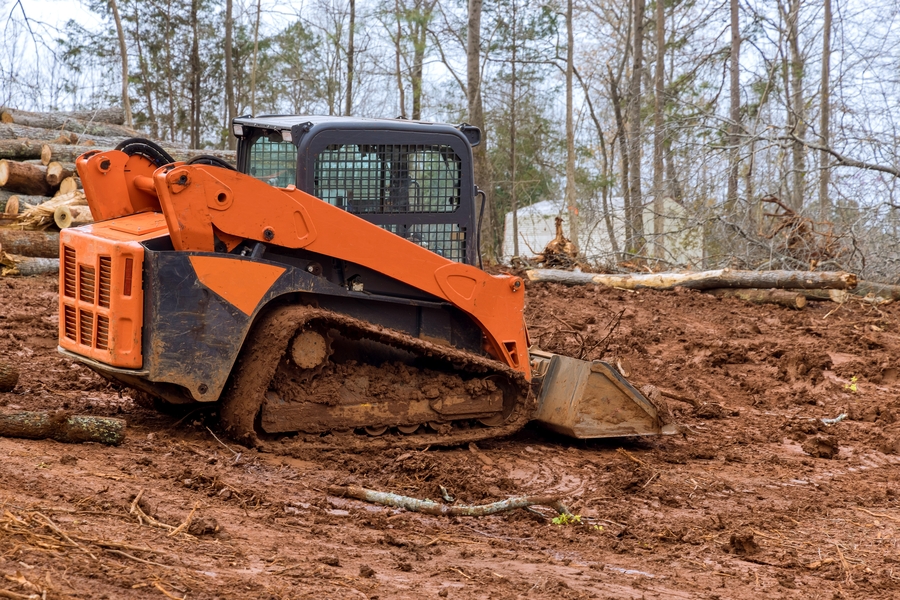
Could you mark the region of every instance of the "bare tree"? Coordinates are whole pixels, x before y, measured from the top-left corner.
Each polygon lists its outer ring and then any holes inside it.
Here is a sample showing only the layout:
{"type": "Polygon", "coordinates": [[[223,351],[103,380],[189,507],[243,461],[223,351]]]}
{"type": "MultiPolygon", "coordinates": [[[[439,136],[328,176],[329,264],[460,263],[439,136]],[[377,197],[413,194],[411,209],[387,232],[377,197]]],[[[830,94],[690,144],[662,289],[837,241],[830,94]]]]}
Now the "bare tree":
{"type": "MultiPolygon", "coordinates": [[[[483,104],[481,66],[481,27],[483,0],[469,0],[468,5],[467,35],[466,39],[467,95],[468,116],[471,123],[482,130],[482,143],[473,149],[476,184],[483,190],[485,195],[483,201],[487,206],[478,205],[478,213],[484,215],[484,222],[479,233],[479,240],[483,232],[493,231],[489,197],[486,196],[491,186],[490,168],[486,151],[487,143],[483,104]]],[[[494,245],[490,243],[481,251],[485,251],[490,259],[495,257],[494,245]]]]}
{"type": "Polygon", "coordinates": [[[575,141],[574,118],[573,82],[574,62],[574,39],[573,0],[567,0],[566,17],[567,39],[566,69],[565,73],[566,89],[566,178],[565,195],[569,221],[570,239],[577,248],[579,244],[578,233],[578,211],[576,193],[575,170],[575,141]]]}
{"type": "Polygon", "coordinates": [[[633,0],[632,24],[631,33],[633,63],[628,95],[627,125],[629,164],[629,180],[628,180],[630,207],[630,214],[626,216],[628,236],[626,250],[632,253],[642,252],[644,246],[643,221],[643,204],[641,186],[641,88],[643,73],[643,47],[644,17],[646,0],[633,0]]]}
{"type": "Polygon", "coordinates": [[[125,113],[125,122],[128,127],[133,127],[133,122],[132,113],[128,90],[129,76],[127,49],[124,31],[116,2],[116,0],[109,0],[109,4],[113,14],[117,33],[121,57],[122,73],[122,100],[125,113]]]}
{"type": "Polygon", "coordinates": [[[233,133],[231,123],[237,115],[235,103],[234,90],[233,34],[233,0],[226,0],[224,55],[225,61],[225,90],[226,94],[227,128],[227,147],[233,150],[236,146],[236,138],[233,133]]]}
{"type": "Polygon", "coordinates": [[[656,0],[656,60],[654,81],[655,85],[654,110],[654,151],[653,155],[654,183],[654,217],[653,221],[654,231],[654,254],[657,259],[663,259],[665,254],[663,237],[665,216],[664,209],[665,188],[664,183],[664,125],[663,118],[665,85],[664,81],[665,71],[665,4],[663,0],[656,0]]]}
{"type": "Polygon", "coordinates": [[[353,91],[355,48],[354,45],[355,40],[356,18],[356,0],[349,0],[349,18],[348,41],[346,65],[347,70],[346,81],[345,109],[344,114],[349,116],[352,112],[352,103],[353,91]]]}
{"type": "Polygon", "coordinates": [[[740,52],[741,40],[739,14],[739,0],[730,0],[730,22],[731,42],[729,67],[730,79],[730,97],[729,124],[730,134],[728,138],[729,152],[728,179],[727,184],[726,211],[733,211],[738,200],[739,156],[741,110],[740,109],[740,52]]]}
{"type": "MultiPolygon", "coordinates": [[[[831,5],[831,0],[823,0],[824,5],[823,42],[821,74],[820,109],[820,130],[819,134],[822,140],[822,145],[828,147],[830,143],[830,65],[832,20],[831,5]]],[[[820,220],[827,220],[831,211],[831,205],[829,196],[830,174],[830,164],[831,156],[823,149],[820,153],[819,193],[819,202],[820,220]]]]}

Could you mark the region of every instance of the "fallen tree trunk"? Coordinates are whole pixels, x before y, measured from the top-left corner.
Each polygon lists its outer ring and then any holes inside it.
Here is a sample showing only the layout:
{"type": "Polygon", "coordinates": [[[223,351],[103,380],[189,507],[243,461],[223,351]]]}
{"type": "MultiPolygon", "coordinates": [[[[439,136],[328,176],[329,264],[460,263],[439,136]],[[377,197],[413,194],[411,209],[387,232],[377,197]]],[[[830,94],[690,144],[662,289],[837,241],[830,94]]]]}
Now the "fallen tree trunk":
{"type": "Polygon", "coordinates": [[[0,187],[30,195],[49,196],[53,190],[53,186],[47,183],[46,178],[47,167],[8,160],[0,160],[0,187]]]}
{"type": "Polygon", "coordinates": [[[109,445],[119,445],[124,439],[126,422],[122,419],[103,417],[72,415],[65,412],[41,412],[24,411],[20,412],[0,412],[0,437],[7,437],[33,439],[53,439],[60,442],[71,443],[97,442],[109,445]]]}
{"type": "Polygon", "coordinates": [[[55,232],[23,230],[8,228],[0,228],[0,247],[4,251],[16,255],[38,258],[59,258],[59,234],[55,232]]]}
{"type": "Polygon", "coordinates": [[[647,273],[618,275],[614,274],[597,274],[548,269],[534,269],[525,272],[530,281],[562,283],[567,285],[596,284],[627,289],[651,288],[665,290],[680,287],[702,290],[721,288],[802,289],[853,289],[857,284],[856,274],[844,272],[762,271],[741,271],[726,269],[710,271],[683,273],[647,273]]]}
{"type": "Polygon", "coordinates": [[[9,254],[7,252],[0,250],[0,276],[25,276],[38,275],[48,273],[55,273],[59,271],[59,258],[38,258],[9,254]]]}
{"type": "Polygon", "coordinates": [[[394,507],[403,508],[409,511],[439,516],[484,516],[501,512],[538,505],[551,507],[560,514],[571,515],[567,508],[557,498],[548,496],[523,496],[483,505],[468,506],[464,505],[450,505],[384,492],[380,492],[356,486],[332,486],[327,489],[328,494],[339,497],[348,497],[394,507]]]}
{"type": "MultiPolygon", "coordinates": [[[[116,144],[104,145],[98,144],[94,146],[84,145],[74,145],[49,143],[45,140],[8,140],[0,139],[0,158],[20,160],[37,159],[46,160],[46,164],[52,160],[64,163],[74,163],[79,156],[85,152],[98,150],[103,151],[113,149],[116,144]],[[41,153],[44,148],[44,157],[41,153]]],[[[177,161],[187,161],[197,156],[204,155],[211,155],[226,161],[233,165],[237,164],[235,151],[206,149],[177,149],[165,147],[166,151],[177,161]]]]}
{"type": "Polygon", "coordinates": [[[9,392],[13,390],[17,384],[19,377],[18,371],[11,363],[1,360],[0,361],[0,392],[9,392]]]}
{"type": "Polygon", "coordinates": [[[896,301],[900,301],[900,286],[896,285],[884,284],[867,281],[860,281],[858,285],[853,291],[854,294],[860,296],[866,296],[870,294],[874,296],[890,299],[896,301]]]}
{"type": "Polygon", "coordinates": [[[137,132],[124,126],[98,121],[94,119],[82,120],[65,113],[55,112],[32,112],[6,108],[0,111],[0,122],[39,128],[73,132],[77,134],[85,134],[97,136],[116,137],[120,136],[125,138],[138,136],[137,132]]]}
{"type": "Polygon", "coordinates": [[[756,304],[775,304],[798,310],[805,308],[807,301],[806,297],[801,293],[786,290],[772,289],[767,290],[761,289],[720,289],[704,290],[708,293],[720,298],[738,298],[756,304]]]}

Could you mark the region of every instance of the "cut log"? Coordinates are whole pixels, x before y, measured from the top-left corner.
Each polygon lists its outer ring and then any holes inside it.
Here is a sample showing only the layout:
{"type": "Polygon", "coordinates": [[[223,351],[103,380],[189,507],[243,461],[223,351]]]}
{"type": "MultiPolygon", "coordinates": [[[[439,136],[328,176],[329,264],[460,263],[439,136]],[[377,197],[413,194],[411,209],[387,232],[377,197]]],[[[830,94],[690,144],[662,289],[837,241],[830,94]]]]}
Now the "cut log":
{"type": "Polygon", "coordinates": [[[11,363],[1,360],[0,361],[0,392],[9,392],[13,390],[17,384],[19,377],[18,370],[11,363]]]}
{"type": "Polygon", "coordinates": [[[19,216],[17,223],[20,227],[27,229],[41,229],[53,223],[56,209],[61,206],[86,206],[87,202],[83,190],[76,190],[76,191],[58,196],[30,209],[19,216]]]}
{"type": "Polygon", "coordinates": [[[801,293],[786,290],[772,289],[767,290],[761,289],[713,289],[705,291],[719,298],[738,298],[756,304],[775,304],[798,310],[805,308],[807,301],[806,297],[801,293]]]}
{"type": "Polygon", "coordinates": [[[0,412],[0,436],[5,437],[32,439],[53,439],[60,442],[71,443],[97,442],[109,445],[117,445],[124,441],[126,422],[121,419],[103,417],[72,415],[66,412],[34,412],[30,411],[12,412],[0,412]]]}
{"type": "Polygon", "coordinates": [[[3,212],[7,216],[17,216],[20,211],[20,204],[18,196],[13,195],[8,198],[6,205],[3,212]]]}
{"type": "Polygon", "coordinates": [[[48,273],[55,273],[59,271],[59,259],[49,258],[35,258],[9,254],[4,251],[0,250],[0,276],[25,276],[38,275],[48,273]]]}
{"type": "MultiPolygon", "coordinates": [[[[40,140],[14,139],[12,140],[5,139],[0,139],[0,159],[20,160],[35,159],[41,159],[42,146],[46,143],[40,140]]],[[[49,155],[46,160],[49,162],[49,155]]]]}
{"type": "Polygon", "coordinates": [[[0,245],[4,251],[17,255],[40,258],[59,258],[59,234],[55,232],[22,230],[9,228],[0,228],[0,245]]]}
{"type": "Polygon", "coordinates": [[[854,294],[850,291],[833,289],[827,290],[822,290],[788,290],[803,294],[807,300],[822,301],[832,301],[838,303],[844,303],[854,294]]]}
{"type": "Polygon", "coordinates": [[[93,222],[93,218],[89,206],[64,206],[57,207],[54,213],[54,221],[61,230],[70,227],[77,226],[93,222]]]}
{"type": "Polygon", "coordinates": [[[36,196],[21,194],[5,190],[0,190],[0,213],[5,213],[9,202],[14,199],[18,202],[19,208],[19,215],[29,208],[43,203],[51,198],[43,196],[36,196]]]}
{"type": "Polygon", "coordinates": [[[5,160],[0,160],[0,187],[25,194],[47,196],[51,194],[53,188],[46,182],[46,167],[13,161],[5,160]]]}
{"type": "Polygon", "coordinates": [[[101,109],[73,111],[65,111],[60,114],[77,119],[82,120],[120,125],[124,125],[125,121],[124,107],[110,107],[101,109]]]}
{"type": "Polygon", "coordinates": [[[114,136],[98,136],[65,131],[52,130],[7,123],[8,124],[0,124],[0,139],[11,140],[23,139],[28,140],[42,140],[46,142],[57,143],[70,144],[93,145],[105,147],[113,147],[129,136],[122,135],[114,136]]]}
{"type": "Polygon", "coordinates": [[[856,274],[844,272],[762,271],[741,271],[726,269],[700,272],[678,273],[657,273],[616,275],[612,274],[597,274],[549,269],[533,269],[525,272],[530,281],[562,283],[567,285],[596,284],[627,289],[651,288],[664,290],[679,287],[702,290],[720,288],[803,289],[853,289],[857,284],[856,274]]]}
{"type": "Polygon", "coordinates": [[[74,172],[66,167],[61,163],[57,161],[52,161],[47,165],[46,180],[49,185],[53,187],[59,186],[62,180],[74,176],[74,172]]]}
{"type": "Polygon", "coordinates": [[[73,176],[69,176],[62,180],[60,183],[58,191],[58,195],[63,195],[71,193],[81,188],[81,183],[79,178],[73,176]]]}
{"type": "Polygon", "coordinates": [[[53,112],[31,112],[12,109],[3,109],[1,119],[3,123],[15,124],[39,128],[55,130],[60,132],[67,131],[79,134],[85,134],[97,136],[116,137],[135,137],[139,133],[122,125],[118,125],[90,119],[81,119],[75,118],[65,113],[53,112]]]}
{"type": "Polygon", "coordinates": [[[867,281],[860,281],[858,285],[854,290],[854,295],[865,296],[871,295],[896,301],[900,301],[900,286],[896,285],[884,284],[867,281]]]}

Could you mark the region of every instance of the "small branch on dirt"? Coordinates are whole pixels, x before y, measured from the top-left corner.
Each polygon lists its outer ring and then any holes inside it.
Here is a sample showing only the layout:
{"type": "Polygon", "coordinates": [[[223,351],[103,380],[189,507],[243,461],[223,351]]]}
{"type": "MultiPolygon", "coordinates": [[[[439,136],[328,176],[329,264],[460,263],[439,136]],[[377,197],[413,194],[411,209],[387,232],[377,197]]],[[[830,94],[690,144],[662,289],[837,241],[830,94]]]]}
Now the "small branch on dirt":
{"type": "Polygon", "coordinates": [[[119,550],[108,548],[104,548],[105,551],[113,554],[118,555],[137,562],[149,565],[172,569],[176,567],[140,558],[119,550]]]}
{"type": "Polygon", "coordinates": [[[68,543],[82,551],[96,561],[97,557],[81,545],[76,542],[57,526],[53,522],[50,518],[40,513],[36,513],[34,514],[44,520],[47,526],[68,543]]]}
{"type": "Polygon", "coordinates": [[[143,495],[144,489],[142,488],[135,497],[129,510],[129,514],[134,514],[138,519],[140,526],[145,524],[159,528],[171,531],[176,529],[176,527],[160,522],[145,513],[140,507],[139,502],[143,495]]]}
{"type": "Polygon", "coordinates": [[[168,537],[175,537],[180,533],[188,529],[192,521],[194,515],[196,511],[199,507],[199,503],[195,503],[195,504],[185,521],[180,525],[168,534],[168,537]]]}
{"type": "Polygon", "coordinates": [[[12,600],[40,600],[41,596],[36,594],[25,595],[2,589],[0,589],[0,598],[4,598],[12,600]]]}
{"type": "Polygon", "coordinates": [[[857,507],[853,507],[855,510],[863,512],[871,516],[879,518],[883,518],[897,522],[900,522],[900,518],[885,514],[881,514],[872,512],[863,508],[857,507]]]}
{"type": "Polygon", "coordinates": [[[163,593],[166,597],[175,600],[184,600],[187,596],[185,595],[182,599],[174,595],[169,592],[158,582],[154,582],[153,586],[163,593]]]}
{"type": "Polygon", "coordinates": [[[852,579],[849,565],[838,543],[836,542],[833,542],[836,549],[845,574],[847,584],[852,584],[852,579]]]}
{"type": "Polygon", "coordinates": [[[647,463],[636,457],[623,448],[619,448],[615,451],[628,459],[642,467],[648,467],[647,463]]]}
{"type": "Polygon", "coordinates": [[[689,404],[695,408],[699,408],[701,404],[700,402],[693,398],[677,394],[673,392],[661,389],[659,389],[660,394],[665,397],[689,404]]]}
{"type": "MultiPolygon", "coordinates": [[[[213,433],[213,431],[207,426],[206,428],[216,441],[225,448],[231,452],[235,456],[239,459],[241,453],[234,450],[227,445],[213,433]]],[[[237,462],[237,460],[234,461],[237,462]]]]}
{"type": "Polygon", "coordinates": [[[823,424],[828,426],[833,425],[842,421],[847,418],[848,414],[846,413],[841,413],[838,417],[834,418],[827,418],[820,419],[823,424]]]}
{"type": "Polygon", "coordinates": [[[348,497],[373,503],[405,509],[409,511],[440,516],[483,516],[531,506],[545,506],[555,509],[559,514],[572,515],[558,498],[548,496],[525,496],[510,498],[506,500],[483,505],[462,505],[450,506],[429,500],[423,500],[391,493],[372,490],[356,486],[331,486],[326,489],[328,494],[339,497],[348,497]]]}

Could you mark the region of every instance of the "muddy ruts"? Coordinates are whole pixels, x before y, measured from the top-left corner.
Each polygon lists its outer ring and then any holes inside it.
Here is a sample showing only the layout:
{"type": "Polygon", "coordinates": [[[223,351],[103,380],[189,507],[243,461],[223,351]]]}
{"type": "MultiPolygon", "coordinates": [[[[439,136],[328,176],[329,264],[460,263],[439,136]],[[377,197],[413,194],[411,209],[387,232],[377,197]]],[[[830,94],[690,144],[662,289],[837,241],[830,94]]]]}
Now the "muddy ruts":
{"type": "Polygon", "coordinates": [[[388,447],[418,447],[428,445],[450,445],[504,436],[516,431],[527,423],[534,408],[533,399],[524,375],[495,360],[450,347],[435,344],[334,312],[305,306],[285,306],[274,309],[258,320],[246,341],[232,373],[231,382],[223,395],[221,417],[223,425],[233,438],[254,445],[262,445],[256,429],[257,420],[267,392],[278,368],[279,362],[288,350],[288,345],[296,331],[312,327],[328,327],[337,329],[344,334],[371,340],[430,359],[436,359],[448,365],[454,373],[463,373],[500,378],[509,395],[513,396],[513,405],[508,407],[507,416],[503,423],[493,427],[479,426],[466,429],[443,426],[433,433],[419,433],[399,436],[366,437],[359,441],[367,448],[388,447]]]}
{"type": "Polygon", "coordinates": [[[124,440],[125,421],[121,419],[101,417],[73,415],[65,412],[44,412],[23,411],[19,412],[0,412],[0,437],[8,437],[34,439],[53,439],[57,441],[69,443],[96,442],[111,445],[118,445],[124,440]]]}

